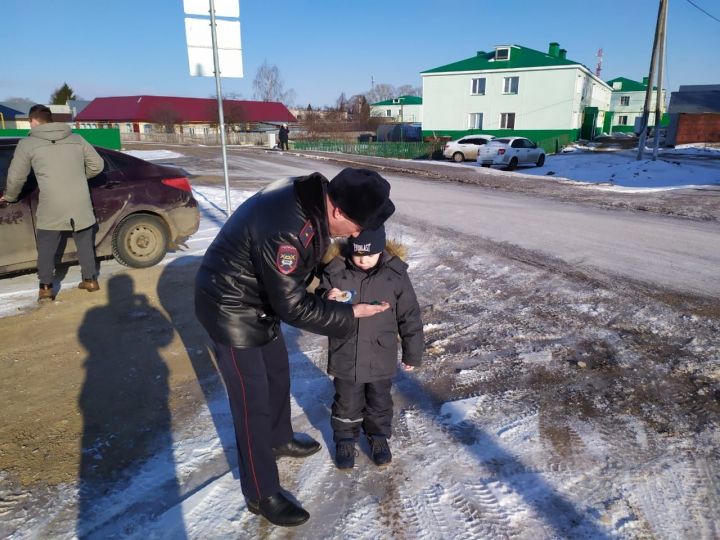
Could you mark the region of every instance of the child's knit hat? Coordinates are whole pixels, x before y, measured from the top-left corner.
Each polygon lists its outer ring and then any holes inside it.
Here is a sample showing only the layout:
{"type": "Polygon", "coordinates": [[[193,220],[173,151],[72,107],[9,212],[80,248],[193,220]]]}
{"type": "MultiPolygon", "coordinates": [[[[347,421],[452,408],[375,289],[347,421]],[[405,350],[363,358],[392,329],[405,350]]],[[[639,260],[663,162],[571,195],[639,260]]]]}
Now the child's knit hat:
{"type": "Polygon", "coordinates": [[[364,229],[357,237],[349,239],[351,250],[354,255],[368,255],[380,253],[384,250],[386,242],[385,227],[382,225],[375,229],[364,229]]]}

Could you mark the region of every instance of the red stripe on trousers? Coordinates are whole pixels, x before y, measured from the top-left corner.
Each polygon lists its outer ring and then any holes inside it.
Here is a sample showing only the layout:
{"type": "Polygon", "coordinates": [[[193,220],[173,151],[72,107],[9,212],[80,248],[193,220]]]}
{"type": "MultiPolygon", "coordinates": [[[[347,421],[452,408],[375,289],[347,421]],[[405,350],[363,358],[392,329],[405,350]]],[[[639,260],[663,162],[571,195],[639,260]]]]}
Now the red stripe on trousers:
{"type": "Polygon", "coordinates": [[[258,496],[259,501],[261,497],[258,481],[256,475],[253,458],[247,412],[247,407],[245,387],[243,378],[236,361],[233,348],[229,346],[233,363],[233,364],[239,377],[242,389],[245,420],[245,426],[249,455],[251,469],[255,483],[258,496]]]}

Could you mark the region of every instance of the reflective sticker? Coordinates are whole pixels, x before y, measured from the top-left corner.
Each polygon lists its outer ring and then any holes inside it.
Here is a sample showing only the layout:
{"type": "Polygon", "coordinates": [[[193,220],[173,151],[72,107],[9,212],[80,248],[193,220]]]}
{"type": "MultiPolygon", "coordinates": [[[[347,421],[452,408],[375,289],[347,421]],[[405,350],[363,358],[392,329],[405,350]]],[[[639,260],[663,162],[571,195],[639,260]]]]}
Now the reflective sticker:
{"type": "Polygon", "coordinates": [[[291,245],[284,244],[279,246],[276,258],[276,265],[279,272],[285,275],[292,273],[297,267],[299,255],[297,248],[291,245]]]}

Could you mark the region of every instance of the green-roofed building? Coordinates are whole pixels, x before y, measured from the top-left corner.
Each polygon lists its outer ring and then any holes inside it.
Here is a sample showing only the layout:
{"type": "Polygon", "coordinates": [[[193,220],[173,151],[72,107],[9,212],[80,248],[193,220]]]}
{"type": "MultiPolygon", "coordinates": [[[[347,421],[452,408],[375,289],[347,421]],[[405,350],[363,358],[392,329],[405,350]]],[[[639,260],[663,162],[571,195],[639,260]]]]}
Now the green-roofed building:
{"type": "MultiPolygon", "coordinates": [[[[610,109],[611,113],[611,119],[605,119],[604,132],[632,132],[635,128],[636,119],[641,118],[643,110],[648,82],[648,78],[644,77],[641,83],[624,77],[617,77],[606,82],[612,89],[612,93],[610,109]]],[[[657,96],[656,89],[654,86],[651,101],[649,120],[649,126],[655,126],[655,105],[657,96]]],[[[664,114],[666,110],[665,90],[662,91],[661,110],[664,114]]]]}
{"type": "Polygon", "coordinates": [[[390,122],[418,123],[422,123],[422,115],[423,99],[418,96],[413,96],[405,95],[371,104],[371,116],[382,117],[390,122]]]}
{"type": "Polygon", "coordinates": [[[610,109],[611,87],[580,63],[567,58],[565,50],[556,43],[551,43],[547,53],[517,45],[501,45],[488,52],[479,51],[475,56],[422,72],[423,88],[423,136],[449,136],[455,138],[474,133],[526,136],[540,143],[548,150],[580,137],[589,138],[601,131],[606,112],[610,109]]]}

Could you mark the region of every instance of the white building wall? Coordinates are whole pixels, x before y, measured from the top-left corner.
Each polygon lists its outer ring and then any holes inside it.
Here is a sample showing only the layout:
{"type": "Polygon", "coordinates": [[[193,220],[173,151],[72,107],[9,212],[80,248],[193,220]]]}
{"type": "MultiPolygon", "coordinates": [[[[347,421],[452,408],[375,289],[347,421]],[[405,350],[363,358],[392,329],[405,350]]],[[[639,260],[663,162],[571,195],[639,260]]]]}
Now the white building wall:
{"type": "MultiPolygon", "coordinates": [[[[614,114],[613,121],[613,125],[618,125],[618,116],[628,116],[628,126],[633,126],[636,118],[641,117],[645,100],[645,91],[637,91],[629,92],[617,91],[612,94],[610,107],[614,114]],[[621,96],[629,96],[629,106],[621,105],[621,96]]],[[[649,116],[649,121],[650,125],[655,125],[654,116],[655,105],[657,101],[657,91],[652,92],[650,110],[652,111],[649,116]]],[[[661,103],[661,111],[665,113],[665,93],[663,89],[661,103]]]]}
{"type": "Polygon", "coordinates": [[[582,122],[582,111],[585,106],[594,106],[608,110],[611,92],[607,86],[594,79],[586,72],[575,66],[570,67],[474,72],[442,73],[423,74],[423,130],[468,130],[469,113],[483,113],[483,130],[500,129],[500,113],[515,113],[515,129],[578,129],[582,122]],[[503,79],[512,76],[519,77],[518,94],[503,94],[503,79]],[[472,95],[472,78],[486,78],[485,95],[472,95]]]}
{"type": "Polygon", "coordinates": [[[402,105],[402,120],[401,117],[401,105],[394,105],[371,106],[371,116],[377,117],[390,118],[395,122],[422,123],[423,119],[423,105],[402,105]],[[388,110],[391,113],[388,115],[388,110]]]}

